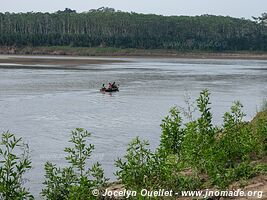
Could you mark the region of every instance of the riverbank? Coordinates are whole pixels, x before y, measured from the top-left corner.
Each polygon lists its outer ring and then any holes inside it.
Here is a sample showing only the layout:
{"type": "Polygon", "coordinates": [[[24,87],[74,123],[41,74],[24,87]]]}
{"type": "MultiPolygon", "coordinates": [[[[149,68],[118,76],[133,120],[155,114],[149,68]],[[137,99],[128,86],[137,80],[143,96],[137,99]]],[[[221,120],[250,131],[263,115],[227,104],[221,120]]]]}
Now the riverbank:
{"type": "Polygon", "coordinates": [[[184,58],[207,59],[247,59],[267,60],[267,52],[250,51],[232,52],[212,52],[198,51],[182,52],[174,50],[158,49],[133,49],[129,48],[125,49],[115,48],[109,48],[101,47],[95,48],[81,47],[59,46],[49,46],[45,47],[0,47],[0,54],[19,55],[57,55],[80,56],[106,56],[129,57],[127,56],[136,57],[163,57],[184,58]]]}
{"type": "Polygon", "coordinates": [[[79,69],[83,70],[85,65],[107,64],[113,63],[124,62],[126,61],[113,59],[103,58],[81,57],[76,57],[48,56],[50,57],[42,56],[28,56],[6,55],[0,55],[0,68],[17,68],[15,69],[22,68],[27,68],[48,69],[79,69]]]}
{"type": "MultiPolygon", "coordinates": [[[[190,186],[198,185],[198,190],[186,189],[181,189],[179,184],[176,191],[173,191],[174,195],[167,197],[168,193],[165,193],[161,199],[191,200],[192,199],[204,199],[205,194],[211,197],[207,199],[220,200],[225,200],[232,199],[236,200],[257,199],[267,199],[267,170],[266,166],[267,162],[267,156],[263,154],[258,155],[254,154],[246,162],[246,167],[239,167],[245,164],[242,164],[238,157],[232,160],[235,166],[235,170],[231,169],[234,177],[224,188],[219,188],[211,182],[211,177],[203,171],[196,174],[195,173],[192,168],[194,166],[187,166],[186,170],[180,172],[180,176],[185,175],[184,181],[189,179],[185,178],[193,177],[197,175],[201,178],[194,181],[192,181],[190,186]],[[194,193],[181,192],[184,191],[198,191],[198,194],[194,193]],[[238,193],[234,194],[228,191],[242,191],[242,193],[238,193]],[[217,194],[212,192],[206,193],[208,191],[217,191],[217,194]],[[224,192],[227,190],[228,194],[224,192]],[[185,196],[181,195],[183,193],[185,194],[185,196]],[[198,196],[199,193],[202,196],[198,196]],[[199,180],[201,184],[198,183],[199,180]],[[222,193],[218,192],[222,191],[222,193]]],[[[113,182],[108,185],[104,190],[103,194],[101,194],[101,199],[105,200],[106,199],[121,199],[121,200],[125,199],[124,192],[129,191],[128,195],[134,195],[134,193],[130,193],[130,191],[135,191],[134,187],[125,186],[122,182],[113,182]],[[109,198],[103,196],[107,194],[111,194],[109,198]],[[117,196],[121,193],[121,197],[117,196]]],[[[264,111],[258,112],[256,116],[250,121],[252,122],[247,122],[247,125],[251,126],[251,131],[259,130],[264,131],[266,128],[267,112],[266,107],[264,111]]],[[[173,174],[177,173],[176,168],[173,168],[173,174]]],[[[140,189],[137,196],[142,196],[140,189]]],[[[221,134],[221,138],[216,140],[221,140],[223,136],[221,134]]],[[[151,191],[160,191],[155,189],[151,191]]],[[[244,125],[240,125],[239,129],[244,125]]],[[[173,181],[174,177],[170,180],[173,181]]],[[[242,138],[246,135],[244,135],[240,138],[242,138]]],[[[213,170],[211,167],[209,170],[213,170]]],[[[184,185],[184,182],[180,183],[184,185]]],[[[170,191],[169,189],[164,191],[170,191]]]]}
{"type": "MultiPolygon", "coordinates": [[[[267,176],[265,175],[260,175],[245,181],[239,181],[234,183],[226,190],[224,191],[239,191],[237,190],[243,191],[246,195],[252,192],[255,194],[252,196],[247,197],[241,196],[211,196],[210,199],[219,200],[245,200],[249,199],[253,200],[258,199],[266,199],[267,197],[267,176]]],[[[98,198],[103,200],[107,199],[112,200],[120,199],[121,200],[125,199],[124,197],[120,198],[115,196],[114,194],[123,194],[123,193],[126,189],[124,185],[120,183],[114,182],[109,185],[105,190],[106,193],[113,194],[112,196],[108,197],[102,197],[98,198]]],[[[187,196],[183,197],[179,196],[175,198],[176,200],[192,200],[193,198],[194,197],[187,196]]],[[[212,189],[202,190],[204,196],[206,191],[219,191],[214,188],[212,189]]],[[[196,195],[194,199],[203,199],[203,195],[202,197],[196,197],[196,195]]],[[[174,198],[169,198],[167,197],[163,198],[162,196],[162,199],[174,199],[174,198]]]]}

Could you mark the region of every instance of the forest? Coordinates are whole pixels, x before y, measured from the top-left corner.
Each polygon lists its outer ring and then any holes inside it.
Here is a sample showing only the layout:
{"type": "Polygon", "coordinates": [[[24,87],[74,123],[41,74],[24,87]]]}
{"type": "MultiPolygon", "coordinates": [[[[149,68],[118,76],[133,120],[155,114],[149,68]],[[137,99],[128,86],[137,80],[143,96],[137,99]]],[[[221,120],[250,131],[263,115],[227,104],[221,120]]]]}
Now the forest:
{"type": "Polygon", "coordinates": [[[0,46],[24,47],[27,46],[61,46],[84,47],[103,47],[126,48],[149,49],[172,49],[180,51],[202,50],[207,51],[240,51],[244,50],[253,51],[267,51],[267,26],[258,18],[251,20],[235,18],[227,16],[202,15],[200,16],[165,16],[150,14],[129,13],[115,10],[111,8],[103,8],[91,10],[87,12],[78,13],[74,10],[66,8],[64,11],[58,11],[54,13],[29,12],[27,13],[0,13],[0,46]]]}

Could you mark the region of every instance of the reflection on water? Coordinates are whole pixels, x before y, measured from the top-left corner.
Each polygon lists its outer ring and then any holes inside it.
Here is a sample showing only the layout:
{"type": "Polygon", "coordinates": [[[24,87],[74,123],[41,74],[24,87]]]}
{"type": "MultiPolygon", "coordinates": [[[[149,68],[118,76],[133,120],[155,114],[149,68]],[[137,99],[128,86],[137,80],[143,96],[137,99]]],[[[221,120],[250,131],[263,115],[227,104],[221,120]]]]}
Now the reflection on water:
{"type": "Polygon", "coordinates": [[[244,105],[248,120],[254,115],[257,107],[267,95],[267,61],[215,60],[162,59],[125,59],[131,62],[83,66],[79,67],[84,70],[66,69],[43,69],[15,68],[1,67],[0,72],[0,127],[1,131],[9,130],[22,137],[28,142],[31,149],[31,155],[34,168],[28,175],[31,181],[29,184],[34,194],[39,193],[43,179],[43,166],[45,161],[49,160],[58,164],[65,165],[63,148],[67,146],[68,134],[73,128],[80,127],[88,129],[92,134],[91,141],[95,146],[93,160],[98,160],[102,163],[107,175],[112,178],[115,170],[114,159],[123,155],[130,140],[137,136],[150,141],[152,148],[156,148],[159,142],[161,120],[167,113],[170,107],[176,105],[184,105],[184,94],[189,93],[195,98],[203,88],[208,88],[212,93],[211,97],[214,116],[215,123],[220,123],[223,112],[227,111],[234,100],[240,100],[244,105]],[[111,95],[99,93],[101,84],[114,81],[120,84],[120,92],[111,95]]]}

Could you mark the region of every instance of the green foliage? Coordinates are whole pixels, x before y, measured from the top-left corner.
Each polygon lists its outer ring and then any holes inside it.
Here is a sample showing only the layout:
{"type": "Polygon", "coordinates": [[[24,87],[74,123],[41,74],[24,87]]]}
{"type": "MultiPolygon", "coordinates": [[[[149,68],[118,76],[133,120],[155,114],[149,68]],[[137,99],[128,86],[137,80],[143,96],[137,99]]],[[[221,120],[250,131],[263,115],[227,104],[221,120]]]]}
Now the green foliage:
{"type": "Polygon", "coordinates": [[[267,131],[267,117],[266,113],[259,113],[253,121],[249,123],[243,120],[245,115],[242,111],[243,105],[238,101],[233,104],[230,111],[224,114],[224,124],[220,127],[212,125],[212,116],[210,104],[210,94],[207,90],[203,90],[197,100],[197,107],[199,111],[198,118],[194,121],[192,117],[189,122],[184,123],[177,108],[172,108],[169,116],[165,117],[161,126],[162,128],[161,142],[159,148],[155,152],[151,152],[148,148],[148,142],[143,142],[138,138],[131,142],[123,162],[120,158],[115,165],[120,168],[117,174],[119,179],[130,188],[164,188],[180,190],[193,190],[209,186],[222,188],[226,188],[231,183],[235,181],[248,179],[260,173],[266,173],[266,164],[253,165],[253,161],[262,158],[267,155],[266,147],[267,131]]]}
{"type": "Polygon", "coordinates": [[[251,17],[259,23],[263,25],[266,25],[267,23],[267,13],[261,13],[263,14],[259,17],[251,17]]]}
{"type": "Polygon", "coordinates": [[[201,115],[198,119],[185,124],[185,134],[184,141],[182,145],[183,157],[182,159],[193,167],[197,169],[205,170],[205,167],[210,164],[205,159],[205,155],[210,154],[212,150],[212,146],[214,142],[214,136],[216,129],[212,124],[212,115],[210,111],[211,108],[209,107],[210,103],[209,93],[207,90],[203,90],[200,94],[199,98],[197,100],[197,106],[201,115]]]}
{"type": "Polygon", "coordinates": [[[203,90],[200,94],[199,98],[197,100],[197,105],[201,114],[201,117],[197,120],[198,122],[200,135],[207,135],[212,136],[213,132],[212,118],[212,115],[210,111],[211,108],[209,107],[210,103],[210,97],[209,99],[210,92],[209,94],[208,90],[203,90]]]}
{"type": "Polygon", "coordinates": [[[148,149],[148,145],[149,145],[147,141],[142,141],[137,137],[130,143],[126,154],[123,159],[118,159],[115,164],[119,169],[116,173],[119,180],[121,180],[126,187],[131,189],[140,190],[144,188],[151,189],[151,190],[163,188],[168,189],[191,189],[195,187],[199,186],[199,179],[195,176],[187,176],[179,174],[178,158],[177,155],[170,155],[164,154],[157,152],[153,153],[148,149]]]}
{"type": "Polygon", "coordinates": [[[179,154],[181,149],[181,145],[183,140],[184,135],[184,131],[182,127],[181,128],[182,122],[182,118],[180,117],[180,113],[178,109],[174,106],[170,111],[170,116],[166,116],[163,120],[161,125],[162,131],[162,132],[159,151],[160,153],[164,153],[168,155],[171,154],[179,154]]]}
{"type": "Polygon", "coordinates": [[[265,163],[263,164],[258,164],[253,168],[255,169],[253,169],[255,174],[263,174],[267,175],[267,164],[265,163]]]}
{"type": "Polygon", "coordinates": [[[90,133],[81,129],[77,129],[73,131],[72,132],[72,137],[70,141],[68,141],[72,143],[76,146],[72,147],[65,148],[65,152],[69,153],[68,154],[68,156],[66,158],[70,164],[79,171],[80,176],[82,177],[84,173],[86,162],[86,161],[91,155],[91,154],[94,147],[91,143],[87,148],[86,145],[86,141],[85,139],[91,135],[90,133]]]}
{"type": "Polygon", "coordinates": [[[231,113],[226,112],[224,116],[224,119],[223,130],[221,134],[221,138],[218,142],[218,146],[227,150],[225,153],[225,159],[229,160],[227,161],[229,166],[233,166],[236,161],[248,160],[247,159],[249,154],[248,153],[254,150],[254,148],[256,144],[253,144],[254,138],[251,138],[251,134],[252,130],[250,128],[247,124],[243,122],[243,118],[245,115],[241,112],[242,104],[239,102],[235,102],[233,106],[231,108],[231,113]]]}
{"type": "Polygon", "coordinates": [[[207,51],[216,51],[259,50],[263,51],[267,50],[267,38],[266,31],[267,27],[260,23],[248,20],[229,17],[206,15],[192,17],[188,16],[163,16],[148,14],[149,15],[116,11],[111,8],[100,8],[77,14],[75,10],[67,9],[53,13],[27,12],[29,13],[0,13],[0,46],[64,46],[87,47],[105,47],[126,48],[149,49],[172,49],[180,51],[192,51],[196,50],[207,51]]]}
{"type": "Polygon", "coordinates": [[[71,167],[67,167],[62,169],[58,168],[53,164],[49,162],[48,161],[45,165],[45,179],[46,179],[44,183],[46,187],[46,188],[42,190],[42,194],[48,199],[67,199],[69,195],[70,189],[71,188],[73,183],[77,181],[77,178],[74,173],[72,168],[71,167]]]}
{"type": "Polygon", "coordinates": [[[153,154],[152,153],[148,148],[149,143],[146,141],[141,141],[138,136],[130,143],[128,149],[127,148],[127,153],[124,158],[126,161],[121,160],[123,159],[118,159],[115,164],[116,166],[122,170],[117,171],[116,174],[120,179],[124,180],[124,184],[132,186],[136,185],[137,187],[143,185],[143,183],[149,178],[153,178],[149,176],[150,174],[150,168],[154,166],[150,166],[152,159],[153,154]]]}
{"type": "Polygon", "coordinates": [[[79,200],[83,200],[95,198],[92,194],[92,190],[96,188],[101,189],[105,185],[107,180],[104,176],[104,172],[99,163],[94,164],[91,168],[86,169],[87,162],[91,155],[92,151],[94,147],[92,144],[87,145],[86,140],[91,134],[83,129],[77,128],[71,132],[71,139],[69,142],[75,146],[71,147],[65,148],[65,152],[68,153],[66,160],[70,163],[70,167],[61,168],[57,168],[54,164],[47,162],[45,165],[45,178],[46,178],[44,183],[45,187],[42,191],[42,195],[47,199],[52,200],[67,200],[72,199],[79,200]]]}
{"type": "Polygon", "coordinates": [[[257,143],[259,143],[255,146],[257,146],[258,154],[262,155],[266,155],[267,153],[267,116],[267,109],[261,112],[257,113],[256,117],[252,120],[251,125],[252,128],[254,133],[254,137],[258,138],[257,139],[257,143]],[[260,144],[262,145],[257,145],[260,144]]]}
{"type": "Polygon", "coordinates": [[[211,183],[219,187],[224,188],[233,181],[235,181],[241,178],[249,178],[253,171],[253,168],[249,165],[249,161],[252,159],[252,155],[259,155],[259,153],[263,147],[264,143],[258,139],[259,134],[254,132],[250,124],[243,121],[244,114],[241,110],[243,106],[240,102],[236,101],[231,108],[231,112],[226,112],[224,116],[224,123],[221,129],[213,126],[209,105],[209,100],[207,91],[203,91],[198,99],[198,105],[201,117],[195,121],[186,124],[185,137],[183,145],[183,149],[184,161],[186,165],[192,167],[197,170],[199,174],[203,173],[207,174],[211,183]]]}
{"type": "Polygon", "coordinates": [[[22,142],[22,138],[17,138],[11,133],[7,132],[2,134],[1,140],[0,155],[0,198],[3,200],[16,200],[33,199],[33,197],[26,188],[24,188],[22,183],[23,181],[23,176],[31,167],[31,162],[28,155],[28,146],[22,142]]]}

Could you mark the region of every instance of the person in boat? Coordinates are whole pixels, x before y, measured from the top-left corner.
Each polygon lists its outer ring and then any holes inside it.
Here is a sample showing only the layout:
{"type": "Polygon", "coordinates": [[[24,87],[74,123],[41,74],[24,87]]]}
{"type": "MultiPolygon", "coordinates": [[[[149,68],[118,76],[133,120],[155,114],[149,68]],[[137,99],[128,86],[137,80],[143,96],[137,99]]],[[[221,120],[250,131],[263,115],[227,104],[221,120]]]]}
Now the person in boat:
{"type": "Polygon", "coordinates": [[[114,88],[113,87],[111,83],[110,82],[108,88],[110,89],[114,88]]]}
{"type": "Polygon", "coordinates": [[[112,88],[117,89],[118,88],[115,82],[115,80],[112,85],[112,88]]]}
{"type": "Polygon", "coordinates": [[[106,89],[105,84],[102,84],[102,89],[101,87],[100,91],[105,91],[106,89]]]}

